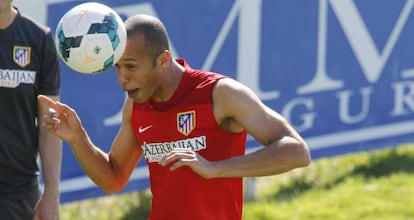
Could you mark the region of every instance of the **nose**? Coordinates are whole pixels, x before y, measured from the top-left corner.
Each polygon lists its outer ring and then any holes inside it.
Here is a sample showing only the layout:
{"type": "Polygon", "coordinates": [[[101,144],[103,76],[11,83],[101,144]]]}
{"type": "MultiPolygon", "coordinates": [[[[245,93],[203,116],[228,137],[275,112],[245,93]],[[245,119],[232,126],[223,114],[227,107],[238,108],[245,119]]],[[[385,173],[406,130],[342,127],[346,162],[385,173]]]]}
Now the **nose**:
{"type": "Polygon", "coordinates": [[[125,70],[124,72],[123,69],[118,67],[117,70],[118,83],[122,86],[124,86],[129,83],[130,79],[129,73],[128,75],[125,70]]]}

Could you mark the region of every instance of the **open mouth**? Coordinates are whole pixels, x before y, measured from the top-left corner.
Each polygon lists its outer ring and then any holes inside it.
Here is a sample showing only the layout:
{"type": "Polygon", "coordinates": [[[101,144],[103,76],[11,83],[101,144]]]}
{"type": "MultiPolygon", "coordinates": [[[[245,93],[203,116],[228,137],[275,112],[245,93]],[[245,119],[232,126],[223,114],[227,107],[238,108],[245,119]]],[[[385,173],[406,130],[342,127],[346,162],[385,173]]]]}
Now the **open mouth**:
{"type": "Polygon", "coordinates": [[[131,97],[131,98],[137,95],[139,91],[139,89],[135,89],[127,91],[129,97],[131,97]]]}

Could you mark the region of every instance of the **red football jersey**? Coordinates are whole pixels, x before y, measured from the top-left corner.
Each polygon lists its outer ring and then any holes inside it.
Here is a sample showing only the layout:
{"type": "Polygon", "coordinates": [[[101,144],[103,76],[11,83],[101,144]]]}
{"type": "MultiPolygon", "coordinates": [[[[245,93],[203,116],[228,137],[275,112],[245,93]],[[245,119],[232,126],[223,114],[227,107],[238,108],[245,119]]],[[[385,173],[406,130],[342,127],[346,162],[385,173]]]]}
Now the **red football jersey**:
{"type": "Polygon", "coordinates": [[[134,103],[132,117],[133,130],[141,146],[150,171],[150,180],[153,197],[149,219],[199,220],[228,219],[241,219],[243,194],[242,185],[242,178],[220,178],[206,179],[200,176],[187,167],[182,167],[174,171],[169,171],[169,166],[163,167],[158,164],[159,159],[174,148],[189,148],[198,153],[210,161],[220,160],[235,156],[245,154],[246,132],[230,133],[221,129],[214,118],[212,103],[212,89],[216,82],[225,76],[214,73],[191,69],[183,59],[179,59],[178,62],[186,68],[178,88],[169,101],[160,103],[149,101],[142,104],[134,103]]]}

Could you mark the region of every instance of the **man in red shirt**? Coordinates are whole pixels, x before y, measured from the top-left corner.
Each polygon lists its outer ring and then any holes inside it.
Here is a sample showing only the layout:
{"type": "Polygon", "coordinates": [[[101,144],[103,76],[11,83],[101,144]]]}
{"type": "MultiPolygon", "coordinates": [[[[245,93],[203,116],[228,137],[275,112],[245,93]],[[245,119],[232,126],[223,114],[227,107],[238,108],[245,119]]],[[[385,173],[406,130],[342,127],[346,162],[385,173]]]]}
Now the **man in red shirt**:
{"type": "Polygon", "coordinates": [[[153,198],[149,219],[241,219],[242,211],[242,177],[275,175],[295,168],[307,166],[310,162],[309,149],[301,137],[281,115],[264,105],[260,100],[249,88],[234,80],[219,74],[192,69],[183,59],[174,60],[169,49],[167,32],[161,21],[154,17],[146,15],[138,15],[130,18],[125,22],[128,36],[126,49],[120,61],[116,64],[119,83],[129,96],[124,105],[121,127],[108,154],[93,144],[74,110],[64,104],[53,101],[43,96],[39,96],[39,100],[57,111],[44,116],[42,124],[53,133],[70,144],[77,159],[90,178],[107,193],[113,193],[123,189],[139,160],[144,156],[148,164],[153,198]],[[247,132],[265,147],[255,152],[245,155],[246,139],[247,132]]]}

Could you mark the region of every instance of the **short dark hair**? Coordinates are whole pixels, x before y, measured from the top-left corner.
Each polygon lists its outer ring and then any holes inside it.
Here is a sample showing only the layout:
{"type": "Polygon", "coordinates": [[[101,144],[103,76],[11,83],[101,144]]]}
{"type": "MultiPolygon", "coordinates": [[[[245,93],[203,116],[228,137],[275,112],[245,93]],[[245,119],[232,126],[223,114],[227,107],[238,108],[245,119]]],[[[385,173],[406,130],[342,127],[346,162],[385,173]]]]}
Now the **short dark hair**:
{"type": "Polygon", "coordinates": [[[165,50],[169,50],[169,40],[167,31],[164,25],[158,18],[148,15],[136,15],[129,18],[125,23],[126,28],[127,32],[127,38],[132,37],[138,34],[142,35],[144,39],[147,52],[152,56],[156,57],[165,50]]]}

